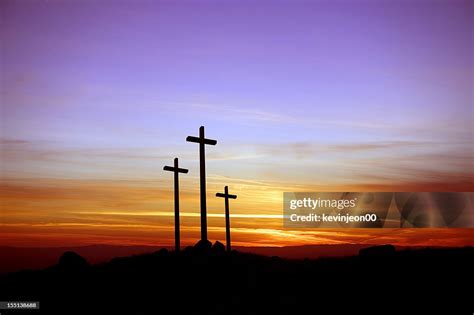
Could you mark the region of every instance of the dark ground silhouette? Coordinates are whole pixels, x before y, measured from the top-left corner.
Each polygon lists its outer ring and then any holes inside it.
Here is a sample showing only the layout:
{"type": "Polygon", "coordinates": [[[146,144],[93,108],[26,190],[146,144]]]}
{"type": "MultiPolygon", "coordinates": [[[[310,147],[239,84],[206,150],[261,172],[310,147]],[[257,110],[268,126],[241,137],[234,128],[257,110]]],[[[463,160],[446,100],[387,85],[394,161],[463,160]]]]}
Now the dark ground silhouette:
{"type": "Polygon", "coordinates": [[[40,301],[41,310],[13,311],[7,314],[250,314],[315,314],[340,313],[352,309],[376,311],[380,314],[395,312],[432,311],[453,314],[461,313],[472,314],[474,307],[472,287],[473,281],[474,247],[451,249],[422,249],[397,251],[390,245],[369,248],[361,251],[359,255],[354,257],[311,260],[289,260],[236,252],[226,253],[224,245],[206,243],[196,247],[188,247],[178,255],[163,249],[154,253],[113,259],[109,262],[91,266],[85,259],[73,252],[65,252],[56,265],[40,271],[23,271],[10,274],[0,278],[0,300],[40,301]]]}

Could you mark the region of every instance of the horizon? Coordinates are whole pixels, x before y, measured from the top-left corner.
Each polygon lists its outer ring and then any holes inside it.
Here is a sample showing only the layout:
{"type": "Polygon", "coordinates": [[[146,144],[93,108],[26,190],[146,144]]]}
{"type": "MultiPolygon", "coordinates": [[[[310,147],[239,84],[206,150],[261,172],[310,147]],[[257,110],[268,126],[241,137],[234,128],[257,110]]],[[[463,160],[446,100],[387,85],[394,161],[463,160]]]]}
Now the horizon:
{"type": "Polygon", "coordinates": [[[298,2],[256,3],[176,2],[104,3],[3,1],[0,5],[2,16],[1,137],[1,197],[0,245],[34,247],[41,244],[70,247],[81,244],[173,246],[174,242],[172,174],[161,170],[177,156],[190,173],[180,176],[181,240],[184,247],[199,241],[199,169],[197,145],[186,143],[186,136],[197,135],[199,126],[206,126],[206,137],[217,139],[217,145],[206,149],[209,240],[225,243],[224,202],[213,196],[227,185],[239,198],[230,204],[233,246],[288,246],[330,244],[391,244],[399,246],[473,246],[473,228],[322,229],[289,229],[282,226],[283,192],[324,191],[428,191],[472,192],[474,186],[472,89],[474,68],[472,31],[474,6],[473,1],[405,2],[298,2]]]}
{"type": "MultiPolygon", "coordinates": [[[[314,247],[339,247],[341,248],[349,246],[354,246],[367,248],[376,246],[391,245],[398,249],[403,248],[444,248],[473,247],[474,245],[461,245],[445,246],[441,245],[437,246],[427,245],[399,245],[388,243],[338,243],[336,244],[313,244],[269,246],[263,245],[259,246],[255,245],[248,246],[242,245],[232,246],[238,251],[241,249],[249,248],[264,249],[278,249],[291,248],[314,247]]],[[[163,246],[159,245],[131,245],[109,244],[96,244],[85,244],[74,246],[23,246],[0,245],[0,248],[32,249],[69,249],[91,247],[110,247],[133,248],[149,248],[166,249],[170,251],[174,251],[174,245],[163,246]]],[[[182,247],[192,247],[196,244],[191,244],[182,247]]],[[[223,244],[222,242],[217,240],[216,242],[223,244]]]]}

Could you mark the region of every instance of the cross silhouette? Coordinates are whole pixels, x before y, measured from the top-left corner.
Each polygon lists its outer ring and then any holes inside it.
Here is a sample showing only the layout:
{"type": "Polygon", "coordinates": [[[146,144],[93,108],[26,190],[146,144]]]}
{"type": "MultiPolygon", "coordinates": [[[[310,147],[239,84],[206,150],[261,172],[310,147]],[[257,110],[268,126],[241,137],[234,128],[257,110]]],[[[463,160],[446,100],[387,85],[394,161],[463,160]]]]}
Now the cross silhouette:
{"type": "Polygon", "coordinates": [[[236,199],[238,195],[233,195],[228,193],[228,186],[225,186],[224,191],[224,193],[216,193],[216,197],[220,197],[225,198],[225,209],[226,229],[226,249],[229,253],[231,250],[231,245],[230,230],[230,226],[229,205],[229,199],[236,199]]]}
{"type": "Polygon", "coordinates": [[[180,250],[180,228],[179,207],[179,180],[178,176],[180,172],[181,173],[187,174],[189,169],[179,168],[178,163],[178,158],[174,158],[174,167],[168,166],[164,166],[162,170],[174,172],[174,192],[175,214],[175,251],[178,253],[180,250]]]}
{"type": "Polygon", "coordinates": [[[218,141],[210,139],[206,139],[204,133],[204,126],[199,127],[199,137],[191,136],[186,137],[186,141],[190,142],[199,143],[200,169],[200,195],[201,217],[201,240],[207,241],[207,221],[206,198],[206,190],[205,167],[205,145],[216,145],[218,141]]]}

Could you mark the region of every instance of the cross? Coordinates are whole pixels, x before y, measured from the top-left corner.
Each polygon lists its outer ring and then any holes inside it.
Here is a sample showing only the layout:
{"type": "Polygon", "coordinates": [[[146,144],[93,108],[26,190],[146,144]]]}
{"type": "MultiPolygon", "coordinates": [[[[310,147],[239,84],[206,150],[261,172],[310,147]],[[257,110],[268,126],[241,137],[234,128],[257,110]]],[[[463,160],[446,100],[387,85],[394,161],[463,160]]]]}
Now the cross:
{"type": "Polygon", "coordinates": [[[180,250],[180,230],[179,207],[179,184],[178,173],[188,173],[188,169],[179,168],[178,163],[178,158],[174,158],[174,167],[168,166],[164,166],[162,170],[174,172],[174,192],[175,214],[175,250],[177,254],[180,250]]]}
{"type": "Polygon", "coordinates": [[[200,169],[200,196],[201,218],[201,240],[207,241],[207,225],[206,202],[206,191],[205,168],[205,145],[216,145],[218,141],[210,139],[206,139],[204,133],[204,126],[199,127],[199,137],[191,136],[186,137],[186,141],[190,142],[199,143],[200,169]]]}
{"type": "Polygon", "coordinates": [[[220,197],[225,198],[225,208],[226,228],[226,249],[229,253],[231,250],[230,227],[229,204],[229,199],[236,199],[238,195],[232,195],[228,193],[228,186],[225,186],[224,193],[216,193],[216,197],[220,197]]]}

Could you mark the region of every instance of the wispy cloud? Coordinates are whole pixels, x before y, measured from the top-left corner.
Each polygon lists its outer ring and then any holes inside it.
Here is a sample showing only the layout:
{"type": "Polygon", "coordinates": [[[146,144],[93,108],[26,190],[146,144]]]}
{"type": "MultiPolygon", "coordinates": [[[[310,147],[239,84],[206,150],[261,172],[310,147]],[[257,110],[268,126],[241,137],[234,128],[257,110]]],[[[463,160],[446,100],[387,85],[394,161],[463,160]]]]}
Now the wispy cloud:
{"type": "MultiPolygon", "coordinates": [[[[338,127],[364,129],[390,129],[395,128],[387,124],[379,123],[356,121],[350,118],[338,120],[330,119],[322,119],[318,117],[306,116],[298,116],[291,114],[291,112],[285,112],[269,111],[261,109],[254,105],[232,106],[223,104],[195,103],[182,103],[177,105],[193,110],[196,113],[211,112],[217,115],[213,117],[218,117],[223,120],[246,121],[255,121],[263,123],[284,124],[297,125],[307,127],[314,127],[318,128],[325,127],[338,127]]],[[[299,106],[293,104],[289,104],[288,109],[299,106]]]]}
{"type": "Polygon", "coordinates": [[[235,107],[226,105],[221,105],[198,103],[191,103],[189,104],[182,104],[182,105],[190,108],[197,112],[209,112],[218,113],[217,117],[221,117],[226,120],[228,119],[250,121],[256,121],[277,123],[281,123],[292,122],[292,118],[286,115],[273,112],[266,111],[256,108],[235,107]]]}
{"type": "Polygon", "coordinates": [[[405,152],[404,149],[411,148],[417,149],[418,151],[449,148],[455,146],[461,146],[468,148],[473,144],[472,142],[458,141],[447,142],[437,141],[378,141],[366,142],[326,144],[309,142],[290,142],[278,144],[254,144],[256,151],[266,153],[264,154],[283,156],[287,155],[303,157],[310,157],[317,160],[317,154],[324,153],[354,153],[368,151],[379,151],[398,150],[402,153],[405,152]]]}
{"type": "Polygon", "coordinates": [[[18,139],[0,138],[0,146],[5,146],[22,145],[26,145],[31,143],[30,141],[26,140],[18,139]]]}
{"type": "MultiPolygon", "coordinates": [[[[121,216],[156,217],[174,217],[176,213],[169,211],[164,211],[130,212],[115,212],[103,211],[89,212],[71,212],[72,214],[87,215],[100,215],[121,216]]],[[[246,214],[238,213],[233,213],[229,215],[231,218],[256,219],[283,219],[282,214],[267,214],[245,213],[246,214]]],[[[185,217],[200,217],[200,213],[196,212],[180,212],[180,216],[185,217]]],[[[225,213],[209,213],[208,216],[210,218],[225,218],[225,213]]]]}

